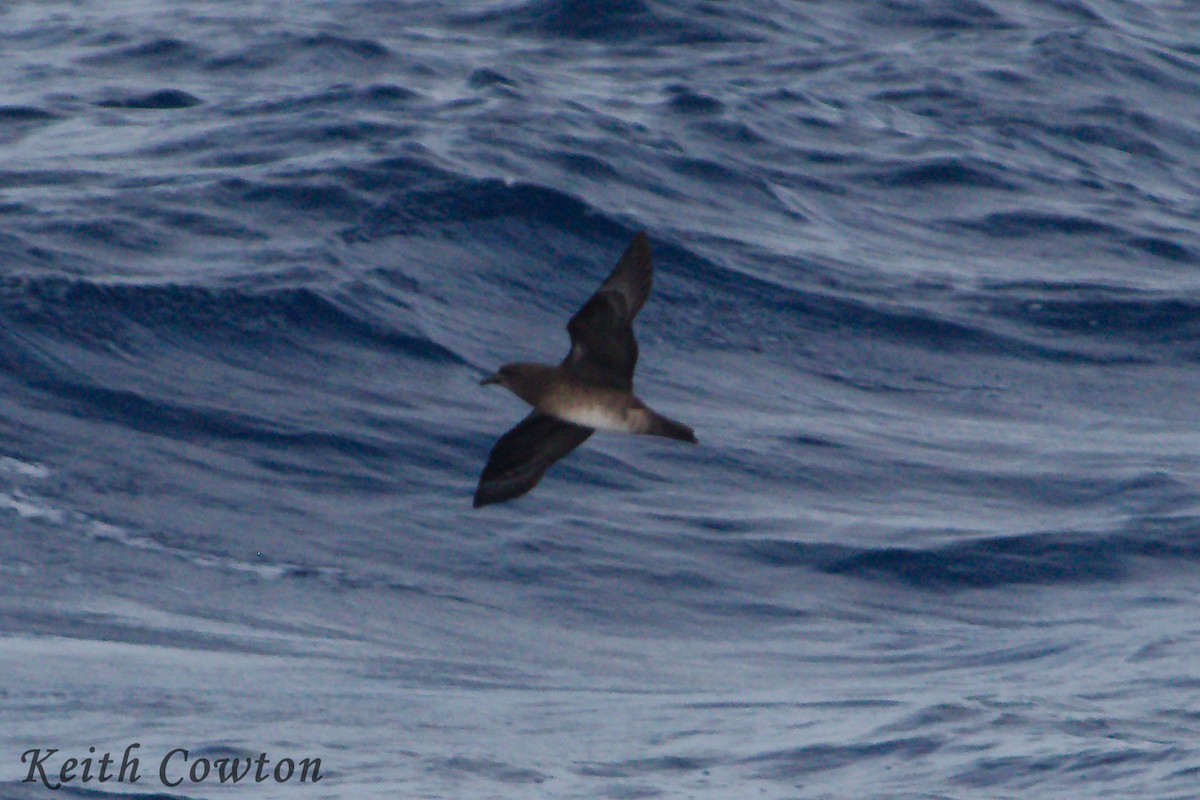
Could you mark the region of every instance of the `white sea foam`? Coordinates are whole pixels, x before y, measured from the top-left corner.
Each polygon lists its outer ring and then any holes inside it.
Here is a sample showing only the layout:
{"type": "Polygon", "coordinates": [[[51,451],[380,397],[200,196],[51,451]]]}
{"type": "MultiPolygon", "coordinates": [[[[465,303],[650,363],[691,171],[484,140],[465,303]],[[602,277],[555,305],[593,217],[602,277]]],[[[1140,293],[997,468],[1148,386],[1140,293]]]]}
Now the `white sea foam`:
{"type": "Polygon", "coordinates": [[[6,474],[41,480],[47,478],[51,475],[51,470],[42,465],[28,462],[7,456],[0,456],[0,474],[6,474]]]}

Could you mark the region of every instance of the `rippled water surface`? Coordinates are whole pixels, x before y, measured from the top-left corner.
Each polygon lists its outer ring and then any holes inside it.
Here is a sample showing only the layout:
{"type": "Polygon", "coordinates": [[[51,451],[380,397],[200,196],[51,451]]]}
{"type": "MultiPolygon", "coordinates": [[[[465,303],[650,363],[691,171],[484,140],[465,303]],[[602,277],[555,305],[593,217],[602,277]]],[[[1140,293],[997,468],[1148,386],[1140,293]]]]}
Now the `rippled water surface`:
{"type": "Polygon", "coordinates": [[[62,795],[227,797],[216,779],[163,788],[156,765],[174,747],[204,758],[322,758],[320,784],[263,782],[261,797],[1195,798],[1200,768],[1200,14],[1192,4],[1054,0],[723,4],[698,0],[506,0],[502,2],[77,2],[0,4],[0,689],[0,798],[48,797],[20,759],[32,747],[80,757],[141,744],[141,782],[69,782],[62,795]],[[696,428],[701,445],[597,434],[519,501],[473,511],[470,496],[493,440],[526,413],[514,397],[476,384],[503,361],[561,359],[567,321],[641,229],[656,249],[656,291],[638,320],[640,396],[696,428]]]}

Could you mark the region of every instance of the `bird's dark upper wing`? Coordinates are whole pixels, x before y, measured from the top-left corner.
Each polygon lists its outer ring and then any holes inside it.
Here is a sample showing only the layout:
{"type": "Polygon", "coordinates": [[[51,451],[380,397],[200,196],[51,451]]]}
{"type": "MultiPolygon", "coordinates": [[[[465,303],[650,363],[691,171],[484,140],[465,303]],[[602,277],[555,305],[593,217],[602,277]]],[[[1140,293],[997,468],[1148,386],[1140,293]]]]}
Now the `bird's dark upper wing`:
{"type": "Polygon", "coordinates": [[[474,507],[507,501],[527,493],[537,484],[550,466],[581,444],[593,433],[593,429],[568,422],[534,411],[500,438],[492,449],[474,496],[474,507]]]}
{"type": "Polygon", "coordinates": [[[562,365],[586,382],[630,391],[639,350],[632,329],[632,321],[648,299],[652,286],[652,266],[651,251],[646,233],[637,234],[606,281],[572,318],[567,326],[573,345],[562,365]]]}

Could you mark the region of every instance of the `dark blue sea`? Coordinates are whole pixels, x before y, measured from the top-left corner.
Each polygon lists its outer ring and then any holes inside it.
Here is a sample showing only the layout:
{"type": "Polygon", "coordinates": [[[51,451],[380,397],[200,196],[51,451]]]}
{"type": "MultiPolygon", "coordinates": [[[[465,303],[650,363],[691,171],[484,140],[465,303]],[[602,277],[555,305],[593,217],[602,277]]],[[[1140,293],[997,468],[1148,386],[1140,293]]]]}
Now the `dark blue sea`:
{"type": "Polygon", "coordinates": [[[618,798],[1193,800],[1200,792],[1200,9],[1187,0],[899,0],[727,3],[710,0],[491,0],[487,1],[0,2],[0,799],[13,798],[618,798]],[[565,325],[641,229],[655,248],[655,292],[638,318],[638,394],[659,411],[695,427],[700,444],[598,433],[520,500],[475,510],[470,499],[493,442],[528,411],[513,395],[478,383],[505,361],[559,361],[569,346],[565,325]],[[100,781],[63,760],[121,756],[134,743],[141,779],[100,781]],[[268,780],[190,779],[189,767],[266,756],[268,780]],[[269,772],[319,757],[319,782],[269,772]],[[39,756],[51,780],[26,782],[39,756]]]}

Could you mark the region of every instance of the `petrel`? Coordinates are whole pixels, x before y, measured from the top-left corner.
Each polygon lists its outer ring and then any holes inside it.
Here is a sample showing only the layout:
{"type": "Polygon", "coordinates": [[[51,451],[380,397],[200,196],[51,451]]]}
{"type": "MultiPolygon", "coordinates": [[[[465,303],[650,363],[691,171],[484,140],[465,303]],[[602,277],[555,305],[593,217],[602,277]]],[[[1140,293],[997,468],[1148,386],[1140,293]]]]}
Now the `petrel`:
{"type": "Polygon", "coordinates": [[[511,362],[480,383],[504,386],[535,409],[494,444],[474,496],[474,507],[507,501],[529,492],[551,466],[585,441],[596,429],[626,433],[650,435],[697,443],[693,429],[653,411],[633,393],[632,379],[639,352],[631,323],[646,301],[652,289],[651,249],[645,232],[638,232],[608,278],[567,324],[572,348],[559,366],[511,362]]]}

